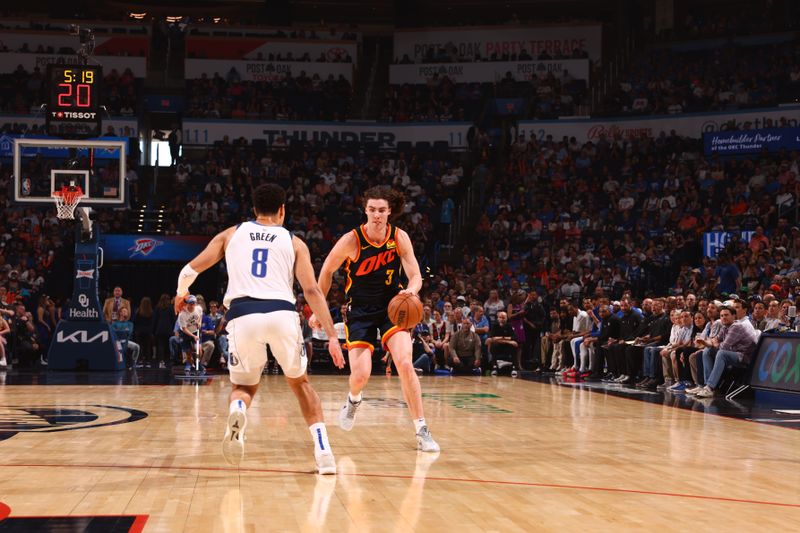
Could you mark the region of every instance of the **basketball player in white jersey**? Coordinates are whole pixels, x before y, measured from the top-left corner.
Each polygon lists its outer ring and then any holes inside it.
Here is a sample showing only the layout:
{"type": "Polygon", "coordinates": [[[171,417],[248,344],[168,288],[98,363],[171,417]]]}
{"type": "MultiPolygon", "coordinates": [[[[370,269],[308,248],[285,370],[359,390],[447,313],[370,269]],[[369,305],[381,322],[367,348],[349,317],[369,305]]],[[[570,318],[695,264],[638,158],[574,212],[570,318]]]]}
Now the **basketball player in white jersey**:
{"type": "Polygon", "coordinates": [[[366,223],[341,237],[329,253],[321,269],[318,283],[324,295],[330,288],[333,274],[344,264],[347,278],[345,289],[348,305],[345,324],[350,368],[349,393],[340,411],[339,422],[341,429],[352,430],[362,397],[361,393],[371,374],[374,343],[379,332],[383,350],[391,353],[400,378],[402,390],[414,423],[418,451],[437,453],[441,448],[432,437],[424,417],[420,383],[412,362],[412,341],[409,332],[392,324],[388,317],[387,307],[391,299],[399,293],[416,295],[422,286],[422,279],[411,241],[406,232],[388,223],[391,214],[402,214],[405,201],[403,195],[386,186],[377,186],[364,191],[364,207],[367,217],[366,223]]]}
{"type": "Polygon", "coordinates": [[[258,388],[262,372],[267,360],[267,344],[283,369],[287,382],[297,398],[313,439],[318,473],[323,474],[336,474],[336,464],[329,445],[320,399],[308,380],[306,372],[307,361],[293,289],[295,275],[303,290],[305,297],[328,336],[328,349],[334,363],[339,369],[344,367],[343,356],[324,296],[316,283],[308,249],[304,242],[282,227],[285,215],[285,191],[276,184],[264,184],[253,190],[253,202],[256,219],[227,229],[214,237],[205,250],[183,268],[178,279],[176,312],[180,307],[198,274],[225,258],[229,279],[224,305],[228,310],[226,315],[230,357],[229,370],[232,387],[228,420],[222,447],[223,456],[231,464],[238,465],[244,456],[244,433],[247,422],[246,412],[258,388]]]}

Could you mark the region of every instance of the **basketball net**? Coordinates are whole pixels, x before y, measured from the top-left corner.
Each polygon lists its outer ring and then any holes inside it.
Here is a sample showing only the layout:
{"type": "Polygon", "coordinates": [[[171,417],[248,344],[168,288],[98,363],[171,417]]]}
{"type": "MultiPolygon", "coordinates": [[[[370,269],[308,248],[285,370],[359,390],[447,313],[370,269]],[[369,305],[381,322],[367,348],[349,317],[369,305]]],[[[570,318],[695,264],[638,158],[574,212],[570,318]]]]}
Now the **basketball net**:
{"type": "Polygon", "coordinates": [[[75,218],[74,214],[75,209],[78,205],[83,194],[82,189],[78,186],[63,186],[61,190],[52,192],[52,197],[55,203],[57,210],[57,218],[64,220],[71,220],[75,218]]]}

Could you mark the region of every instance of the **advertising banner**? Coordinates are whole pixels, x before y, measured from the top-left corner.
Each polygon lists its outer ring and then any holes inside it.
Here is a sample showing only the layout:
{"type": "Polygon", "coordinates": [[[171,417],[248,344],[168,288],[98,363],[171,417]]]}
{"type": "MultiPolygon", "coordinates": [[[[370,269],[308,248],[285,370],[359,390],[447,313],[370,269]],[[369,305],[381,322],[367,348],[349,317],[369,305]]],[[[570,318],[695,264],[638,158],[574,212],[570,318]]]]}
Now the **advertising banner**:
{"type": "Polygon", "coordinates": [[[602,50],[602,26],[597,24],[573,25],[511,28],[507,27],[439,28],[431,28],[420,30],[396,30],[394,36],[394,55],[398,60],[406,56],[416,63],[422,62],[432,48],[435,56],[438,50],[455,49],[460,57],[472,59],[478,54],[484,61],[496,54],[499,58],[506,54],[518,54],[524,50],[535,59],[543,52],[570,56],[575,48],[585,52],[591,60],[600,60],[602,50]]]}
{"type": "Polygon", "coordinates": [[[575,137],[579,143],[596,142],[603,136],[607,139],[624,138],[656,137],[662,132],[668,135],[673,131],[680,136],[699,138],[705,133],[721,131],[746,130],[755,130],[765,128],[800,128],[800,106],[783,106],[785,107],[761,109],[749,111],[734,111],[692,114],[648,116],[617,118],[583,118],[556,120],[521,121],[518,126],[519,133],[524,133],[528,139],[532,136],[543,141],[550,134],[556,141],[565,137],[575,137]]]}
{"type": "Polygon", "coordinates": [[[317,75],[324,81],[330,76],[337,78],[342,75],[352,84],[353,68],[352,63],[335,63],[301,62],[243,60],[239,61],[227,60],[193,59],[187,59],[185,65],[185,79],[198,79],[204,74],[210,78],[217,74],[225,78],[231,69],[235,69],[242,81],[280,81],[288,76],[297,77],[303,71],[308,78],[317,75]]]}
{"type": "Polygon", "coordinates": [[[100,245],[103,249],[106,261],[159,261],[186,262],[192,259],[202,251],[210,241],[210,237],[196,236],[167,236],[159,235],[151,236],[139,234],[105,234],[100,237],[100,245]]]}
{"type": "Polygon", "coordinates": [[[279,137],[287,143],[294,139],[305,141],[312,140],[318,143],[325,143],[329,140],[364,143],[378,142],[382,148],[393,149],[398,142],[406,141],[414,143],[424,141],[430,142],[445,141],[453,148],[465,148],[467,144],[467,132],[472,124],[460,122],[428,123],[411,123],[403,124],[368,122],[277,122],[228,120],[188,119],[183,121],[184,131],[183,139],[185,144],[209,145],[226,137],[233,139],[243,137],[249,140],[264,139],[271,147],[279,137]]]}
{"type": "MultiPolygon", "coordinates": [[[[703,255],[706,257],[716,258],[721,250],[723,250],[734,234],[733,232],[726,232],[718,231],[716,232],[705,232],[703,238],[703,255]]],[[[739,235],[742,241],[746,243],[749,243],[755,231],[740,231],[739,235]]]]}
{"type": "Polygon", "coordinates": [[[750,381],[750,386],[767,389],[800,393],[800,336],[794,335],[782,335],[764,334],[761,338],[750,381]]]}
{"type": "MultiPolygon", "coordinates": [[[[27,72],[32,72],[37,68],[44,73],[48,64],[55,64],[74,65],[81,64],[81,59],[76,55],[50,54],[24,53],[0,53],[0,71],[9,73],[15,71],[20,64],[27,72]]],[[[115,69],[121,75],[126,69],[130,69],[135,78],[146,78],[146,57],[114,56],[96,56],[97,61],[102,65],[106,75],[115,69]]]]}
{"type": "Polygon", "coordinates": [[[703,138],[705,155],[733,155],[758,153],[764,150],[771,152],[778,152],[782,150],[800,150],[800,128],[771,128],[745,131],[704,133],[703,138]]]}
{"type": "Polygon", "coordinates": [[[442,77],[446,76],[455,83],[490,82],[495,82],[505,77],[508,72],[518,81],[530,81],[535,77],[544,78],[551,74],[555,77],[561,79],[567,72],[573,79],[584,80],[589,80],[589,60],[583,59],[567,60],[492,62],[462,63],[420,64],[399,64],[390,66],[390,84],[424,84],[435,75],[442,77]]]}

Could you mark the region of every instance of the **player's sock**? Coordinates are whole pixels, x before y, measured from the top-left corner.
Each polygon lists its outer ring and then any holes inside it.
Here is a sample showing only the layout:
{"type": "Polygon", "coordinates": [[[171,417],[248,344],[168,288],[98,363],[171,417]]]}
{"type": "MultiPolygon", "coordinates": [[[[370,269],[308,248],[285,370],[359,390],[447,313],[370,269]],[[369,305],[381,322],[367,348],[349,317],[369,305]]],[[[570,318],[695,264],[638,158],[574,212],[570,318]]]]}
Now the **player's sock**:
{"type": "Polygon", "coordinates": [[[354,404],[360,403],[362,399],[362,395],[359,391],[359,393],[357,397],[352,395],[351,393],[348,393],[348,397],[350,402],[354,404]]]}
{"type": "Polygon", "coordinates": [[[236,399],[238,400],[232,400],[230,404],[229,413],[233,413],[233,412],[238,410],[239,411],[245,412],[247,407],[244,401],[240,399],[236,399]]]}
{"type": "Polygon", "coordinates": [[[309,426],[309,430],[314,441],[315,449],[315,453],[330,452],[330,449],[326,427],[322,421],[309,426]]]}
{"type": "Polygon", "coordinates": [[[419,433],[420,429],[425,426],[427,425],[426,421],[424,417],[416,419],[414,419],[415,431],[415,433],[419,433]]]}

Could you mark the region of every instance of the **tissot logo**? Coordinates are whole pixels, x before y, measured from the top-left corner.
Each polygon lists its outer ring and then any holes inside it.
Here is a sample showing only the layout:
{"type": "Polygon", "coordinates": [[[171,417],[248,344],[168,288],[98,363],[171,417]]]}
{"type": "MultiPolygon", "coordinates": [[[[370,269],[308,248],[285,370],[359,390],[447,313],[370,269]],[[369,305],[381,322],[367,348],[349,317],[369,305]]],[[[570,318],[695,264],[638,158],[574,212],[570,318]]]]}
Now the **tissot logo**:
{"type": "Polygon", "coordinates": [[[149,414],[139,410],[122,407],[103,405],[61,405],[21,406],[0,406],[0,441],[7,439],[21,432],[32,433],[45,433],[92,428],[129,423],[146,418],[149,414]]]}
{"type": "Polygon", "coordinates": [[[79,343],[108,342],[109,338],[109,333],[106,331],[102,331],[91,337],[86,330],[78,330],[66,336],[63,331],[59,331],[56,338],[57,342],[61,343],[68,342],[79,343]]]}

